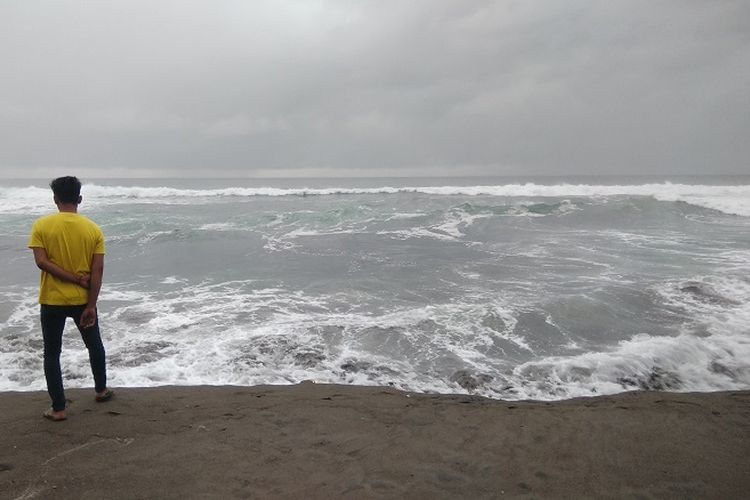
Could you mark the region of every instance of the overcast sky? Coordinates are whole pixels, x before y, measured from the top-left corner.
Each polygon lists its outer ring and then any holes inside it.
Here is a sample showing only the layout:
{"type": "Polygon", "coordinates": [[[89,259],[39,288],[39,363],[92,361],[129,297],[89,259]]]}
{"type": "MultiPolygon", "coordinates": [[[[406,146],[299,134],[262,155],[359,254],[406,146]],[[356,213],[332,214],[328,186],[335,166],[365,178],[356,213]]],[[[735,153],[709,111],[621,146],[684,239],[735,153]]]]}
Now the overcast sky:
{"type": "Polygon", "coordinates": [[[750,173],[750,4],[747,0],[561,1],[388,1],[222,1],[67,1],[7,0],[0,3],[0,174],[4,177],[48,176],[71,173],[93,177],[145,176],[269,176],[601,174],[654,173],[661,174],[750,173]]]}

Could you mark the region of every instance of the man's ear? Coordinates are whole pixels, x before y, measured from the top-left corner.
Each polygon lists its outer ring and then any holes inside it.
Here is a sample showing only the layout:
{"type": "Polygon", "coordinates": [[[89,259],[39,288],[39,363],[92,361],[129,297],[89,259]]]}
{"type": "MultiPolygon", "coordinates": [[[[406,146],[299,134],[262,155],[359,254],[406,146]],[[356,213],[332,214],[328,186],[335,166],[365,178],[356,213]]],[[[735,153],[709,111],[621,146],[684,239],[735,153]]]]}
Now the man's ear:
{"type": "Polygon", "coordinates": [[[60,202],[57,196],[55,195],[53,195],[53,200],[55,204],[55,205],[59,205],[60,203],[60,202]]]}
{"type": "Polygon", "coordinates": [[[79,195],[78,199],[77,204],[80,204],[82,201],[82,196],[79,195]]]}

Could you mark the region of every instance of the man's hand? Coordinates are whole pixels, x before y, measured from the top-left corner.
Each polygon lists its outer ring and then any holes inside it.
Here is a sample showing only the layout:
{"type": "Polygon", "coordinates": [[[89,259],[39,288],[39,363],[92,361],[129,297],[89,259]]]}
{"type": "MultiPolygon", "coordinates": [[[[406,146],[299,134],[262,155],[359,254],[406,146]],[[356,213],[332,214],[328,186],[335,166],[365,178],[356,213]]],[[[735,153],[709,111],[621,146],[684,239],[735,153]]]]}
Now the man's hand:
{"type": "Polygon", "coordinates": [[[75,284],[85,289],[90,289],[91,285],[91,278],[90,273],[84,272],[78,275],[59,266],[50,261],[45,249],[40,247],[34,247],[33,250],[35,262],[41,270],[50,274],[63,281],[75,284]]]}
{"type": "Polygon", "coordinates": [[[90,285],[90,275],[88,274],[82,274],[77,277],[77,285],[85,289],[89,289],[90,285]]]}
{"type": "Polygon", "coordinates": [[[91,327],[96,323],[97,315],[96,308],[87,306],[82,313],[80,319],[80,326],[82,330],[87,329],[91,327]]]}

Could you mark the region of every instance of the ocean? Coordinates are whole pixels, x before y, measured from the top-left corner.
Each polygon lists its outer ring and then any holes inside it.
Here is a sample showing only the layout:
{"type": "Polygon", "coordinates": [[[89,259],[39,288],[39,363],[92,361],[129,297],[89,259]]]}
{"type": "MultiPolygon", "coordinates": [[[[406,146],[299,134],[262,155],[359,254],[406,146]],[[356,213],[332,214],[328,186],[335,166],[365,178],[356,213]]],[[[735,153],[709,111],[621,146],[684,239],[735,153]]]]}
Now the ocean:
{"type": "MultiPolygon", "coordinates": [[[[470,393],[498,399],[554,400],[635,390],[705,391],[750,389],[750,177],[651,178],[647,177],[384,179],[166,179],[84,180],[80,212],[99,223],[106,237],[105,281],[98,308],[112,386],[293,384],[306,380],[328,383],[388,386],[427,393],[470,393]]],[[[0,391],[45,390],[37,297],[39,272],[26,245],[33,219],[55,210],[46,181],[0,181],[0,258],[0,391]]],[[[62,359],[66,387],[92,386],[86,350],[71,321],[66,331],[62,359]]]]}

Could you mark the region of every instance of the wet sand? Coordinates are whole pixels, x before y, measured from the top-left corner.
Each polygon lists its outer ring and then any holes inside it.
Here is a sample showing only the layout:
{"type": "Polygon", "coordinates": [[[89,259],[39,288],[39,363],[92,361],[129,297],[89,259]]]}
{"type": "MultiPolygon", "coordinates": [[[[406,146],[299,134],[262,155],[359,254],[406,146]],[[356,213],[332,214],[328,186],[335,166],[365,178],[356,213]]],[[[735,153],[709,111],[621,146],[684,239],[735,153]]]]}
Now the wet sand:
{"type": "Polygon", "coordinates": [[[95,404],[92,391],[68,390],[69,420],[51,423],[40,416],[49,403],[46,392],[1,393],[0,401],[0,498],[20,499],[43,498],[292,498],[309,499],[350,498],[633,498],[747,498],[750,493],[750,391],[697,394],[642,392],[555,402],[507,402],[467,396],[412,394],[388,388],[303,384],[293,386],[117,388],[113,401],[95,404]]]}

